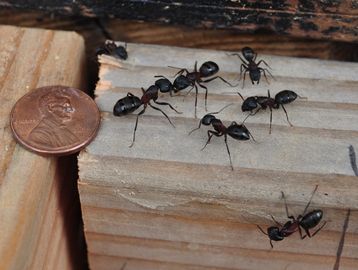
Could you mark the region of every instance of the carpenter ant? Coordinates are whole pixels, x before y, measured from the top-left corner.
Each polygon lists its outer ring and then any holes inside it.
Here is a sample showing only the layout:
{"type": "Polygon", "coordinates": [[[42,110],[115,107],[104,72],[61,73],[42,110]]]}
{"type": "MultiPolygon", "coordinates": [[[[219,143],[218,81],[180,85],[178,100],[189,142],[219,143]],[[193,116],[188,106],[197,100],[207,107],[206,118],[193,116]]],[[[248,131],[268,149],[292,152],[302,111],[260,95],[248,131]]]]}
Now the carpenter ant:
{"type": "MultiPolygon", "coordinates": [[[[278,109],[282,107],[285,113],[288,122],[290,126],[293,126],[288,117],[288,115],[284,105],[292,102],[299,96],[294,92],[290,90],[283,90],[276,94],[274,99],[270,97],[270,92],[268,89],[268,96],[252,96],[245,99],[243,97],[238,91],[238,93],[244,102],[241,107],[243,112],[250,111],[250,115],[254,115],[262,109],[265,110],[268,108],[270,109],[270,123],[269,134],[271,134],[272,116],[272,109],[278,109]],[[255,113],[253,111],[256,109],[255,113]]],[[[304,97],[299,97],[302,98],[304,97]]]]}
{"type": "MultiPolygon", "coordinates": [[[[178,68],[176,69],[181,69],[173,76],[177,76],[173,83],[175,93],[179,91],[183,90],[191,86],[191,87],[187,93],[188,95],[194,87],[196,92],[195,97],[195,118],[196,116],[197,106],[198,86],[205,89],[205,108],[207,111],[207,102],[208,90],[206,86],[201,83],[206,83],[214,80],[219,79],[231,86],[234,86],[220,76],[215,76],[209,79],[203,80],[203,78],[207,78],[214,75],[219,72],[219,67],[216,63],[212,61],[208,61],[204,63],[200,66],[199,71],[197,69],[197,60],[194,66],[194,71],[190,72],[184,68],[178,68]]],[[[168,66],[175,69],[177,67],[168,66]]],[[[158,77],[163,77],[162,75],[158,77]]]]}
{"type": "Polygon", "coordinates": [[[296,218],[288,213],[288,209],[287,204],[284,193],[281,191],[285,204],[286,215],[290,220],[283,225],[276,221],[272,215],[271,217],[277,226],[272,226],[267,229],[267,233],[259,226],[257,225],[260,231],[269,237],[270,241],[271,248],[273,248],[272,241],[282,241],[284,238],[289,236],[297,231],[299,231],[301,239],[303,239],[307,236],[311,238],[317,234],[326,224],[326,220],[312,235],[309,230],[312,229],[318,225],[322,219],[323,215],[323,210],[314,210],[306,214],[307,210],[316,191],[318,187],[317,184],[307,205],[306,206],[302,215],[300,215],[296,218]],[[305,231],[305,235],[302,234],[301,228],[305,231]]]}
{"type": "Polygon", "coordinates": [[[237,140],[249,140],[251,136],[251,138],[255,141],[252,135],[243,123],[239,125],[235,122],[233,122],[227,127],[223,124],[221,120],[215,117],[214,114],[218,114],[224,109],[233,104],[229,104],[217,112],[210,113],[205,115],[200,121],[198,127],[189,132],[189,135],[196,130],[200,129],[201,125],[202,124],[207,126],[211,125],[215,130],[207,130],[208,139],[202,150],[210,143],[211,139],[214,135],[218,137],[224,136],[225,143],[229,157],[231,169],[233,170],[233,166],[230,152],[229,147],[227,143],[227,135],[237,140]]]}
{"type": "Polygon", "coordinates": [[[246,73],[249,72],[250,79],[253,85],[256,81],[258,85],[260,80],[261,76],[261,73],[263,73],[268,84],[269,83],[266,74],[267,71],[274,80],[274,77],[268,69],[259,67],[260,64],[263,63],[269,68],[271,68],[264,60],[260,60],[257,64],[256,62],[257,54],[252,48],[248,47],[244,47],[241,51],[242,55],[243,55],[244,59],[238,54],[237,53],[231,54],[238,56],[242,62],[242,63],[240,67],[240,79],[241,79],[243,71],[244,71],[244,75],[242,89],[244,86],[244,84],[246,73]]]}
{"type": "Polygon", "coordinates": [[[172,89],[172,85],[169,80],[165,79],[160,79],[155,82],[155,84],[151,86],[146,90],[142,89],[143,94],[141,98],[136,96],[129,92],[126,97],[119,99],[116,103],[113,109],[113,114],[116,116],[121,116],[126,115],[133,112],[143,105],[143,109],[137,115],[133,136],[132,142],[129,147],[133,147],[135,140],[135,134],[137,129],[138,121],[139,116],[144,113],[148,105],[152,108],[161,112],[168,120],[171,125],[175,127],[166,113],[159,108],[156,107],[151,104],[150,101],[153,100],[153,102],[159,105],[166,105],[170,107],[174,111],[179,114],[181,113],[176,110],[171,104],[164,102],[157,102],[158,96],[159,91],[164,93],[169,91],[172,89]]]}
{"type": "Polygon", "coordinates": [[[125,46],[117,46],[114,41],[109,41],[102,46],[98,48],[97,47],[96,54],[97,56],[103,54],[109,55],[119,59],[125,60],[128,58],[128,54],[126,50],[127,49],[127,45],[125,42],[125,46]]]}

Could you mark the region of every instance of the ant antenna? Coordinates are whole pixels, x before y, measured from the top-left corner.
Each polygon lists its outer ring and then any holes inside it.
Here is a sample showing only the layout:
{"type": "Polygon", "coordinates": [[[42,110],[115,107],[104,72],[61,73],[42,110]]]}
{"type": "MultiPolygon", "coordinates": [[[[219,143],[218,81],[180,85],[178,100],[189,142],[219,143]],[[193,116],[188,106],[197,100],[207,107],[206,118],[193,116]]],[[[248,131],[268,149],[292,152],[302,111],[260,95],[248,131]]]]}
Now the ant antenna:
{"type": "Polygon", "coordinates": [[[244,99],[240,92],[237,92],[239,96],[240,96],[243,101],[244,101],[244,99]]]}
{"type": "Polygon", "coordinates": [[[268,235],[265,231],[264,233],[264,230],[258,225],[256,225],[263,234],[268,235]]]}
{"type": "Polygon", "coordinates": [[[302,216],[304,216],[308,208],[315,193],[318,188],[318,185],[316,185],[314,191],[313,191],[310,199],[306,207],[305,208],[303,213],[302,216]]]}
{"type": "Polygon", "coordinates": [[[209,114],[217,114],[221,112],[228,107],[234,104],[232,103],[225,105],[224,107],[219,110],[220,111],[208,113],[209,114]]]}

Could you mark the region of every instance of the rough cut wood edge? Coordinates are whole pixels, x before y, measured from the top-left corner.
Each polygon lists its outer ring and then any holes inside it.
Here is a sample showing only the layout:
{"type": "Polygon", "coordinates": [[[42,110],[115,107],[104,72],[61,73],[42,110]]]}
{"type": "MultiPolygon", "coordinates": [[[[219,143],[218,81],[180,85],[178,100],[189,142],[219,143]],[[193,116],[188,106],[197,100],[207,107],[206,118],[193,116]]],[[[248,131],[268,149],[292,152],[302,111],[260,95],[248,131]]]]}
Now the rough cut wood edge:
{"type": "MultiPolygon", "coordinates": [[[[50,85],[59,84],[82,88],[84,80],[84,41],[79,35],[72,32],[53,31],[5,26],[0,26],[0,33],[1,41],[0,48],[0,98],[1,102],[0,113],[0,224],[1,231],[0,246],[1,269],[74,269],[83,264],[84,257],[77,252],[80,229],[80,214],[74,210],[78,206],[75,187],[69,183],[73,177],[62,173],[63,166],[58,166],[58,159],[41,157],[25,150],[14,141],[9,126],[9,115],[12,107],[17,99],[33,88],[50,85]],[[68,234],[72,230],[75,235],[68,234]]],[[[67,166],[67,172],[74,163],[70,162],[67,166]]]]}
{"type": "Polygon", "coordinates": [[[279,1],[276,5],[274,1],[261,3],[257,1],[236,1],[226,2],[224,6],[217,1],[196,1],[194,5],[189,1],[172,2],[168,1],[139,1],[135,2],[129,1],[124,1],[120,4],[114,2],[78,1],[42,1],[40,6],[37,1],[30,3],[28,1],[20,0],[16,4],[7,2],[0,3],[1,6],[14,8],[42,10],[70,15],[77,15],[89,17],[115,17],[124,19],[141,20],[188,25],[194,27],[217,28],[229,28],[249,32],[259,29],[269,29],[279,33],[289,34],[299,36],[330,39],[357,42],[358,4],[354,1],[288,1],[279,1]]]}

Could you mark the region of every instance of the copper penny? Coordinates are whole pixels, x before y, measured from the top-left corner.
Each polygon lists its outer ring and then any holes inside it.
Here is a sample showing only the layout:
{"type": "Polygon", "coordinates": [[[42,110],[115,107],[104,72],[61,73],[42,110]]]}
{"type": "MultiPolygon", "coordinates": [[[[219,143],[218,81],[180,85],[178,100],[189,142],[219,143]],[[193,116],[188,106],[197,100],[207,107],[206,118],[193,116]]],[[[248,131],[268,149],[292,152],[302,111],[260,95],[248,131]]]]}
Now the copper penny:
{"type": "Polygon", "coordinates": [[[64,155],[74,153],[85,147],[95,136],[100,124],[100,113],[94,101],[87,95],[83,92],[74,88],[62,86],[48,86],[33,90],[19,99],[13,108],[10,117],[10,123],[13,134],[17,141],[26,148],[37,153],[52,155],[64,155]]]}

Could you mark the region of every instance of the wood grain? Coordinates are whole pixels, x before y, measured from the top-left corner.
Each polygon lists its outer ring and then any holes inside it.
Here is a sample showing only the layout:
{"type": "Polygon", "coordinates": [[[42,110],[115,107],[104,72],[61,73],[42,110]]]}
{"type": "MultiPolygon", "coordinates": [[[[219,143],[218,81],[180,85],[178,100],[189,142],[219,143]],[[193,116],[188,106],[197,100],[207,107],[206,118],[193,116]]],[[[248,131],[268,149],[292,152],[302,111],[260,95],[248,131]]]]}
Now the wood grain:
{"type": "MultiPolygon", "coordinates": [[[[164,75],[171,79],[177,70],[166,67],[169,65],[192,69],[195,61],[200,64],[208,60],[215,61],[220,67],[219,75],[236,84],[241,62],[227,52],[147,45],[129,43],[128,47],[129,59],[122,62],[107,56],[100,57],[101,67],[96,92],[96,101],[102,112],[102,125],[96,140],[79,155],[80,178],[79,188],[90,260],[95,266],[107,259],[117,261],[129,260],[175,264],[202,267],[237,269],[328,269],[333,266],[347,208],[353,209],[341,260],[341,269],[354,269],[357,259],[357,242],[358,218],[356,214],[358,182],[351,169],[347,147],[358,144],[358,113],[357,64],[267,55],[258,55],[271,65],[275,80],[269,78],[269,85],[264,79],[254,87],[248,80],[243,90],[240,85],[232,89],[218,80],[209,84],[208,111],[216,111],[230,103],[235,103],[216,116],[227,124],[231,121],[239,122],[246,117],[240,110],[241,102],[237,90],[246,96],[267,94],[267,88],[274,94],[284,89],[291,89],[307,99],[299,99],[286,107],[294,127],[289,126],[282,111],[274,111],[273,132],[268,134],[269,113],[263,111],[245,121],[257,142],[240,142],[228,139],[235,170],[231,172],[223,138],[214,138],[204,151],[200,151],[207,138],[207,126],[188,136],[188,132],[198,126],[199,120],[193,116],[194,93],[183,98],[160,94],[159,100],[172,103],[182,114],[163,108],[176,125],[174,129],[161,113],[149,108],[140,118],[134,147],[130,148],[136,113],[122,117],[113,117],[112,112],[115,101],[130,92],[140,97],[141,87],[148,88],[155,80],[154,75],[164,75]],[[275,244],[272,251],[267,239],[257,228],[256,224],[264,227],[272,225],[271,214],[282,223],[287,220],[280,191],[285,191],[290,211],[298,216],[307,203],[315,185],[319,186],[311,205],[312,209],[322,209],[328,225],[313,238],[302,241],[297,234],[275,244]]],[[[199,89],[198,117],[205,115],[204,92],[199,89]]]]}
{"type": "Polygon", "coordinates": [[[1,269],[71,269],[82,266],[85,259],[79,245],[80,241],[72,244],[71,239],[80,237],[80,229],[79,206],[73,181],[73,159],[58,160],[52,157],[45,158],[29,152],[14,142],[9,126],[9,117],[11,109],[17,99],[32,89],[37,87],[55,84],[60,84],[78,87],[83,86],[83,76],[84,44],[82,38],[75,33],[4,26],[0,26],[1,49],[0,67],[0,98],[1,102],[0,115],[0,224],[1,231],[0,252],[1,269]],[[77,52],[74,56],[73,49],[77,52]],[[67,171],[62,171],[65,166],[67,171]]]}

